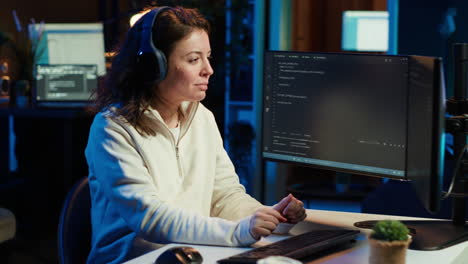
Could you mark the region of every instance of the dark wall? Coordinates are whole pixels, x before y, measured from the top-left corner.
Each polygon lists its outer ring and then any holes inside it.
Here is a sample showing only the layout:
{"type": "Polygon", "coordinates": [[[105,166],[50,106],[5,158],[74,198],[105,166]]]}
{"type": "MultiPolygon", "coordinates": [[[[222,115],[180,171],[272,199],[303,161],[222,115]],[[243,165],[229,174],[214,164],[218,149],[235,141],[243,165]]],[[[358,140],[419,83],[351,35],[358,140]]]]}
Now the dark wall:
{"type": "Polygon", "coordinates": [[[20,0],[16,1],[3,1],[0,11],[0,31],[6,31],[16,38],[16,27],[11,10],[15,10],[23,26],[27,25],[33,19],[37,22],[43,21],[46,23],[80,23],[103,22],[106,36],[106,50],[111,49],[115,44],[119,38],[128,28],[129,17],[133,11],[144,5],[146,1],[128,0],[84,0],[69,2],[71,1],[49,0],[37,1],[20,0]]]}
{"type": "Polygon", "coordinates": [[[12,14],[12,10],[16,10],[17,15],[23,24],[29,23],[31,18],[33,18],[38,22],[42,20],[48,23],[67,22],[96,22],[99,18],[99,1],[93,0],[68,1],[52,0],[35,1],[21,0],[17,0],[15,1],[3,1],[0,10],[0,17],[2,18],[0,22],[0,29],[5,30],[12,33],[16,31],[15,25],[12,14]]]}
{"type": "Polygon", "coordinates": [[[387,10],[387,0],[294,0],[292,3],[293,12],[292,25],[292,50],[299,51],[342,52],[341,45],[342,12],[346,10],[387,10]]]}
{"type": "Polygon", "coordinates": [[[456,0],[449,0],[445,1],[435,0],[423,0],[405,1],[399,0],[398,45],[398,53],[403,54],[410,54],[443,57],[447,83],[447,95],[450,97],[453,93],[452,82],[453,84],[452,68],[453,68],[451,56],[453,43],[462,42],[468,42],[468,1],[456,0]],[[451,25],[450,14],[454,14],[453,19],[453,28],[451,25]]]}

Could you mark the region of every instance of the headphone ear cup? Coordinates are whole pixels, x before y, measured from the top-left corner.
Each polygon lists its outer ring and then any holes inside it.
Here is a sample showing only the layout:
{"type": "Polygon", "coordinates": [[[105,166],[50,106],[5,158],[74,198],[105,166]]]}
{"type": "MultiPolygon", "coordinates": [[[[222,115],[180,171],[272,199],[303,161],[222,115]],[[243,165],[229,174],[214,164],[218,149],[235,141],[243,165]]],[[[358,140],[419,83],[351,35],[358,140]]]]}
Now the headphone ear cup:
{"type": "Polygon", "coordinates": [[[159,83],[161,81],[165,79],[167,75],[167,59],[163,52],[161,50],[157,49],[156,48],[155,52],[157,60],[157,64],[156,69],[157,73],[155,73],[156,78],[155,81],[159,83]]]}
{"type": "Polygon", "coordinates": [[[166,76],[167,72],[167,61],[166,57],[162,51],[155,47],[153,43],[153,34],[152,29],[159,13],[167,9],[171,9],[168,7],[161,7],[152,10],[148,13],[143,16],[142,25],[142,34],[141,38],[140,47],[137,56],[137,69],[144,83],[151,82],[158,83],[163,80],[166,76]]]}
{"type": "Polygon", "coordinates": [[[152,82],[158,83],[163,80],[164,80],[167,74],[167,61],[166,56],[160,50],[156,50],[153,52],[139,53],[137,57],[137,71],[142,79],[143,83],[152,82]]]}

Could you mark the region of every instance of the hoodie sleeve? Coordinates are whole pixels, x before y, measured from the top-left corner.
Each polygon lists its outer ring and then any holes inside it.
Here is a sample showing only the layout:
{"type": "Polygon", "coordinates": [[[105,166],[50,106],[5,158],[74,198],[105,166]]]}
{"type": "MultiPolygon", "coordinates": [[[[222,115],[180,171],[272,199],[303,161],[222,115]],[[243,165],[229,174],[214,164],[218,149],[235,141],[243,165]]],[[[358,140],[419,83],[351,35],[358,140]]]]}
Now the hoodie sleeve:
{"type": "Polygon", "coordinates": [[[234,166],[223,146],[222,139],[213,116],[210,124],[211,129],[215,131],[216,149],[216,168],[215,183],[212,201],[212,215],[231,220],[237,220],[253,214],[259,208],[263,207],[263,205],[255,199],[246,193],[245,187],[239,182],[239,178],[235,171],[234,166]]]}
{"type": "Polygon", "coordinates": [[[133,137],[138,136],[130,127],[98,114],[92,126],[88,146],[86,150],[86,156],[94,177],[102,194],[109,202],[108,206],[116,208],[118,213],[117,218],[122,218],[131,230],[148,241],[159,243],[175,242],[235,246],[242,246],[251,244],[256,241],[249,233],[249,217],[245,217],[239,221],[235,222],[215,217],[206,217],[195,212],[174,207],[164,202],[156,192],[143,160],[135,146],[133,137]]]}

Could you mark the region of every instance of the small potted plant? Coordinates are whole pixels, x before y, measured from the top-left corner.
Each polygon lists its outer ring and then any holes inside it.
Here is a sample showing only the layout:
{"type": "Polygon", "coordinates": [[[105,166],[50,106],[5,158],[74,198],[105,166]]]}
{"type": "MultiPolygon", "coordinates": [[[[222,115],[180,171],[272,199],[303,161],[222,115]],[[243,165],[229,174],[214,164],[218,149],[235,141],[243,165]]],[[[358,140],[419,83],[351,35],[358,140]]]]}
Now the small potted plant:
{"type": "Polygon", "coordinates": [[[402,223],[396,220],[383,220],[376,223],[369,237],[370,250],[369,263],[372,264],[404,264],[406,259],[406,252],[408,247],[411,242],[411,239],[408,228],[402,223]]]}

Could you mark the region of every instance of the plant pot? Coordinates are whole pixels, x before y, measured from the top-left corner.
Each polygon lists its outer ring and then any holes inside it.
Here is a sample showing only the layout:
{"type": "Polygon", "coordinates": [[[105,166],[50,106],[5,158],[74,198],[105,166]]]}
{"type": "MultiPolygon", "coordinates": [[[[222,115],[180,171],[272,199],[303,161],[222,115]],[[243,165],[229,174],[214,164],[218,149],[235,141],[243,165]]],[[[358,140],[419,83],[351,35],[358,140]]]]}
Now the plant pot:
{"type": "Polygon", "coordinates": [[[411,242],[411,237],[408,237],[408,239],[404,241],[389,241],[377,240],[372,238],[368,238],[369,242],[370,251],[369,260],[369,264],[405,264],[406,260],[406,254],[408,247],[411,242]]]}

